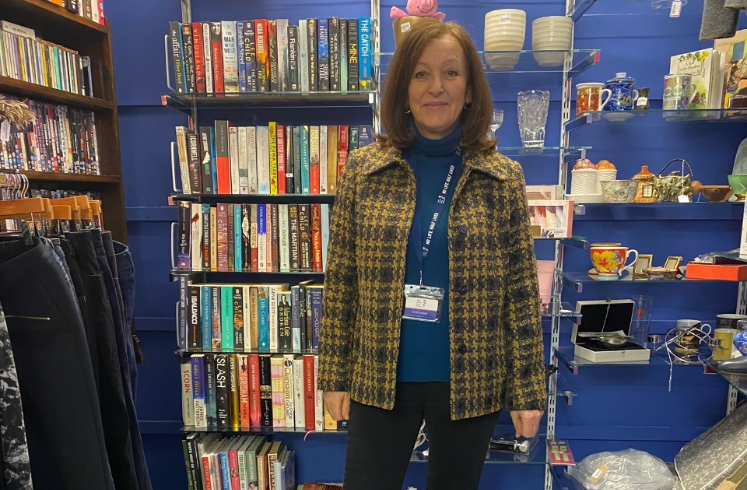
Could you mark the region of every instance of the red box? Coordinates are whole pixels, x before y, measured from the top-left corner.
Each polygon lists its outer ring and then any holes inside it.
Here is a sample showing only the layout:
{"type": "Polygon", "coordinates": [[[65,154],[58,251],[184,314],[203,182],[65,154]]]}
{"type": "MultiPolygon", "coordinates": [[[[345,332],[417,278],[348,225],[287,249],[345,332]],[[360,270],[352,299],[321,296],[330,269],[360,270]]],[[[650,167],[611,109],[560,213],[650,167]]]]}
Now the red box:
{"type": "Polygon", "coordinates": [[[704,279],[730,281],[747,281],[747,264],[741,263],[719,264],[714,264],[691,262],[687,264],[686,273],[686,279],[704,279]]]}

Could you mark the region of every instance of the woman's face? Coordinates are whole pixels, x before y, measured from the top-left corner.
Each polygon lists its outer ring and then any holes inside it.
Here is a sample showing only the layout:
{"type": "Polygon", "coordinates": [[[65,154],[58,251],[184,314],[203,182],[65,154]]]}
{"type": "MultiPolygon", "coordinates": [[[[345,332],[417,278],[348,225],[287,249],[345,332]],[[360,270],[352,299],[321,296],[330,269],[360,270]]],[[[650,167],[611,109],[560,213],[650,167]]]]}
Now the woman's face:
{"type": "Polygon", "coordinates": [[[471,96],[468,92],[467,64],[463,50],[455,37],[449,34],[432,41],[427,45],[415,66],[408,88],[408,105],[418,129],[423,136],[430,139],[439,139],[449,134],[456,126],[465,105],[471,101],[471,96]]]}

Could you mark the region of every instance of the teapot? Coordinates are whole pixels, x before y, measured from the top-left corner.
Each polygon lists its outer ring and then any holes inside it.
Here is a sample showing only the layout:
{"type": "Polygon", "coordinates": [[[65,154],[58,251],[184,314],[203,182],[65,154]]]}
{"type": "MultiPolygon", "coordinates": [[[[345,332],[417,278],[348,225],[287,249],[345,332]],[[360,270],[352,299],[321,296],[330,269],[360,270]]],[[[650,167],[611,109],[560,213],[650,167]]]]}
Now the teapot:
{"type": "Polygon", "coordinates": [[[618,72],[615,77],[607,81],[605,85],[605,89],[609,89],[612,94],[608,102],[604,107],[603,111],[611,111],[615,112],[632,110],[634,107],[634,103],[638,98],[638,91],[633,89],[635,83],[635,79],[629,76],[624,72],[618,72]]]}

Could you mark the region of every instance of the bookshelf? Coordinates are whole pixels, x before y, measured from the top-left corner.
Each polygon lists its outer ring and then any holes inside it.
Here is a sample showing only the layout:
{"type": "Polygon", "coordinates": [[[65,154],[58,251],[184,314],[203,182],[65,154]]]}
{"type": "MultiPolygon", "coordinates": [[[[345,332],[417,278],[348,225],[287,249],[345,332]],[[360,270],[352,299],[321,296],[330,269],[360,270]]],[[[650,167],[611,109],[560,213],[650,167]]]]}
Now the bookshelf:
{"type": "Polygon", "coordinates": [[[55,184],[78,190],[98,191],[101,195],[105,227],[110,230],[116,240],[126,242],[126,222],[122,176],[118,121],[110,30],[107,20],[103,25],[66,10],[46,0],[0,0],[0,19],[33,29],[38,37],[76,51],[91,58],[91,80],[94,97],[89,97],[14,79],[0,75],[0,94],[22,97],[35,101],[51,103],[93,112],[96,124],[96,135],[100,175],[94,175],[28,171],[24,172],[35,185],[55,184]]]}

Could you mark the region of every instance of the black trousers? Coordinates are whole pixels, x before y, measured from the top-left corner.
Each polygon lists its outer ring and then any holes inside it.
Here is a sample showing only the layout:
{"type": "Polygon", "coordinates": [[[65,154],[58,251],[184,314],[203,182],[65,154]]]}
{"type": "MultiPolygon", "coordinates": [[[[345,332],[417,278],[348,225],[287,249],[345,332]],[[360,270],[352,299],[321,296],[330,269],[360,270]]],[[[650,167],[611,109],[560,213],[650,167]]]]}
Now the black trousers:
{"type": "Polygon", "coordinates": [[[76,301],[51,251],[36,238],[30,247],[18,238],[11,241],[0,241],[0,300],[4,308],[20,386],[34,489],[45,490],[88,489],[112,489],[101,416],[84,329],[76,301]]]}
{"type": "Polygon", "coordinates": [[[344,483],[345,490],[401,490],[405,475],[421,423],[425,419],[429,443],[429,457],[426,490],[477,490],[489,442],[500,412],[479,417],[455,421],[450,419],[450,383],[428,383],[397,383],[395,405],[391,411],[352,402],[348,434],[344,483]]]}

